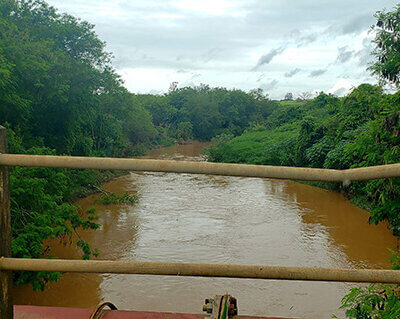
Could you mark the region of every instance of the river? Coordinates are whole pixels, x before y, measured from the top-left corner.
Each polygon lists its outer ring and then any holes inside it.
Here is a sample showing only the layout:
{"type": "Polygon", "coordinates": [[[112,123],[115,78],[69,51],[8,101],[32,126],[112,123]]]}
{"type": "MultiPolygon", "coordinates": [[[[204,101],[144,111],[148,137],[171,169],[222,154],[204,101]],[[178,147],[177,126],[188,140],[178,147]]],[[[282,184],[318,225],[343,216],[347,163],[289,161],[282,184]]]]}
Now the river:
{"type": "MultiPolygon", "coordinates": [[[[388,248],[395,249],[398,243],[384,223],[377,226],[368,224],[368,213],[352,204],[342,196],[334,192],[290,181],[252,178],[166,173],[131,173],[103,185],[104,189],[118,193],[137,193],[141,198],[134,205],[114,205],[106,206],[95,202],[98,194],[79,200],[76,204],[85,209],[95,207],[100,217],[101,229],[80,234],[101,252],[98,259],[214,263],[241,264],[259,264],[288,266],[366,268],[390,268],[388,248]]],[[[331,318],[331,314],[344,315],[338,309],[342,296],[354,285],[343,283],[331,283],[264,280],[224,279],[132,275],[86,274],[65,274],[59,282],[51,284],[45,292],[33,292],[30,287],[16,287],[15,292],[16,304],[26,304],[73,307],[93,307],[103,301],[111,301],[120,309],[201,313],[203,300],[216,294],[230,293],[238,299],[239,313],[249,315],[312,318],[331,318]]],[[[153,150],[148,154],[150,158],[185,160],[201,160],[201,150],[206,144],[197,142],[190,145],[175,146],[153,150]]],[[[55,240],[50,244],[53,256],[61,258],[81,258],[75,247],[55,240]]]]}

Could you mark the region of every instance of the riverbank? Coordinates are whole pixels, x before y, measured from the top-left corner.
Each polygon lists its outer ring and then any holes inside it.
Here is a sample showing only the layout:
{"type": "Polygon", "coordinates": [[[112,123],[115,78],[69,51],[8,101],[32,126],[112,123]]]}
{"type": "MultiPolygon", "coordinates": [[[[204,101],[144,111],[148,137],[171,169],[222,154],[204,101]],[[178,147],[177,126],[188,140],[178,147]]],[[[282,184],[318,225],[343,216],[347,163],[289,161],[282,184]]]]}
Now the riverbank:
{"type": "Polygon", "coordinates": [[[91,174],[93,174],[93,179],[95,182],[95,184],[89,183],[91,184],[82,185],[80,188],[74,189],[68,202],[71,203],[76,202],[78,199],[87,197],[88,196],[100,192],[99,187],[108,182],[118,177],[129,174],[129,171],[113,170],[103,170],[105,171],[97,170],[91,170],[91,174]]]}

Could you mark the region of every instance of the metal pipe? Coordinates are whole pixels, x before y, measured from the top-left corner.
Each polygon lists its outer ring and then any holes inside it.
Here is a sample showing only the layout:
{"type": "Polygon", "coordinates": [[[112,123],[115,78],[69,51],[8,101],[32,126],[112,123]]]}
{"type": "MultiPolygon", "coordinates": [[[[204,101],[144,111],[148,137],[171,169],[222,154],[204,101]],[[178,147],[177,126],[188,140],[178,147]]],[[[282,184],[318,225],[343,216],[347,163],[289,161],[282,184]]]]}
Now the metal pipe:
{"type": "MultiPolygon", "coordinates": [[[[10,210],[9,187],[9,176],[8,167],[0,167],[0,256],[11,257],[11,219],[10,210]]],[[[13,296],[12,292],[13,288],[13,279],[12,272],[8,271],[0,271],[0,318],[5,319],[11,319],[14,317],[13,312],[13,296]]],[[[4,127],[0,126],[0,152],[6,153],[8,149],[7,132],[4,127]]]]}
{"type": "Polygon", "coordinates": [[[105,169],[139,171],[168,172],[201,174],[268,178],[312,181],[335,182],[356,181],[378,179],[383,178],[400,177],[400,164],[394,164],[370,167],[342,170],[309,168],[239,164],[216,163],[206,162],[175,161],[167,160],[112,158],[81,157],[63,156],[32,155],[0,154],[0,165],[11,166],[40,167],[87,169],[105,169]]]}
{"type": "Polygon", "coordinates": [[[96,273],[130,274],[153,275],[214,277],[287,280],[310,281],[362,282],[377,283],[391,283],[400,284],[400,271],[394,270],[358,269],[338,269],[293,267],[236,265],[222,264],[206,264],[184,263],[158,262],[116,261],[74,260],[36,259],[29,259],[7,258],[0,258],[0,270],[11,270],[63,272],[96,273]]]}

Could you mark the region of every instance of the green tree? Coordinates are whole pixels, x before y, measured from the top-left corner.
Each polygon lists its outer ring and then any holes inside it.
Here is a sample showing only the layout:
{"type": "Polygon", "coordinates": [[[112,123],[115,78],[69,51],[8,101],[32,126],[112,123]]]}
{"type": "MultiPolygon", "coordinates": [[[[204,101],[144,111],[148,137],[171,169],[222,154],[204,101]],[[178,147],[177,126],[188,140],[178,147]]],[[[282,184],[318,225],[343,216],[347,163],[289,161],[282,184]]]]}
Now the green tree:
{"type": "Polygon", "coordinates": [[[298,137],[296,151],[296,166],[307,166],[308,161],[307,158],[307,151],[316,142],[323,137],[323,133],[324,127],[316,127],[315,118],[309,116],[304,118],[301,122],[301,126],[300,131],[298,137]]]}
{"type": "Polygon", "coordinates": [[[378,76],[382,84],[388,83],[393,83],[398,87],[400,83],[400,41],[399,43],[400,35],[400,5],[398,5],[391,11],[379,11],[374,15],[377,20],[376,25],[372,28],[375,33],[375,38],[373,41],[376,47],[372,54],[375,56],[376,60],[374,64],[369,68],[374,74],[378,76]]]}
{"type": "MultiPolygon", "coordinates": [[[[15,153],[46,154],[54,155],[59,154],[113,156],[128,154],[136,147],[144,148],[150,145],[157,132],[148,111],[135,101],[123,86],[122,82],[110,63],[110,54],[105,51],[105,45],[95,33],[93,25],[66,14],[62,14],[42,0],[1,0],[0,5],[0,124],[8,127],[10,151],[15,153]]],[[[13,243],[13,256],[37,258],[52,256],[44,242],[57,237],[67,241],[74,236],[83,256],[87,258],[95,253],[90,246],[79,238],[79,229],[96,228],[94,211],[85,212],[70,204],[82,189],[89,190],[92,185],[96,185],[110,173],[78,170],[59,170],[40,168],[12,168],[10,172],[11,211],[13,243]]],[[[17,283],[30,283],[37,289],[43,289],[46,283],[57,279],[60,274],[18,272],[14,275],[17,283]]]]}
{"type": "Polygon", "coordinates": [[[176,137],[184,141],[187,141],[193,138],[193,126],[191,122],[186,121],[184,122],[180,122],[178,125],[177,131],[176,133],[176,137]]]}
{"type": "MultiPolygon", "coordinates": [[[[86,260],[93,254],[98,254],[79,238],[79,229],[96,229],[99,225],[95,223],[96,217],[93,210],[81,212],[79,208],[64,202],[70,182],[75,185],[76,181],[69,180],[69,172],[64,169],[36,168],[28,168],[18,167],[10,170],[10,189],[12,233],[12,253],[14,257],[23,258],[39,258],[49,253],[43,243],[46,240],[58,237],[68,243],[73,237],[82,250],[83,256],[86,260]]],[[[44,289],[46,282],[57,280],[61,274],[53,273],[16,272],[15,277],[17,284],[31,283],[34,289],[44,289]]],[[[55,155],[55,152],[45,148],[31,148],[25,153],[55,155]]],[[[11,144],[11,148],[15,147],[11,144]]]]}
{"type": "Polygon", "coordinates": [[[290,92],[289,92],[285,94],[284,100],[289,100],[289,101],[294,99],[293,94],[290,92]]]}

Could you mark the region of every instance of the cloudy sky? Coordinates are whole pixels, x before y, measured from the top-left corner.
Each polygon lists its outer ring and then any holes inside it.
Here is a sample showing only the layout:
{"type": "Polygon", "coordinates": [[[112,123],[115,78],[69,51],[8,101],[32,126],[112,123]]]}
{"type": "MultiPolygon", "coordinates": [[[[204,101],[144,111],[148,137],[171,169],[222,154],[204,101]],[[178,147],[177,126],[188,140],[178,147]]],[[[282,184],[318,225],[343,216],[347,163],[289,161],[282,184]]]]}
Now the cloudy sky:
{"type": "Polygon", "coordinates": [[[261,88],[273,98],[281,98],[288,92],[295,94],[306,91],[322,91],[343,95],[348,89],[361,83],[376,83],[376,79],[370,76],[366,69],[372,58],[369,54],[373,48],[371,41],[374,35],[368,32],[374,22],[373,13],[384,8],[391,10],[397,1],[387,0],[367,1],[361,0],[154,0],[48,0],[49,3],[62,11],[84,19],[96,25],[96,31],[102,40],[107,41],[107,50],[114,53],[114,66],[125,81],[125,86],[132,92],[149,93],[164,93],[172,81],[178,81],[180,86],[206,84],[246,90],[261,88]]]}

